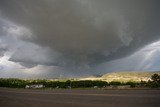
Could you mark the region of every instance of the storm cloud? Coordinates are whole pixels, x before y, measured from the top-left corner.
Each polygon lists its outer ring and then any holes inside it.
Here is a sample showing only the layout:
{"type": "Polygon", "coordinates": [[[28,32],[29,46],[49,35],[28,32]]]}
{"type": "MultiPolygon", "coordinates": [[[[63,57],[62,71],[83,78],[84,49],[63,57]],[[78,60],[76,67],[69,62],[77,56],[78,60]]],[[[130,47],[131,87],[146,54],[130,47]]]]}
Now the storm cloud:
{"type": "MultiPolygon", "coordinates": [[[[70,68],[74,67],[80,69],[94,67],[102,63],[126,57],[138,51],[147,45],[154,42],[160,40],[160,11],[160,0],[0,0],[0,17],[1,21],[0,26],[1,30],[0,39],[2,39],[2,35],[10,38],[14,38],[14,41],[19,42],[18,45],[10,45],[10,48],[14,48],[14,52],[10,56],[10,61],[16,62],[22,65],[30,68],[39,65],[57,66],[62,67],[70,68]]],[[[0,56],[4,55],[5,48],[1,44],[0,49],[0,56]]],[[[6,46],[8,43],[6,41],[6,46]]]]}

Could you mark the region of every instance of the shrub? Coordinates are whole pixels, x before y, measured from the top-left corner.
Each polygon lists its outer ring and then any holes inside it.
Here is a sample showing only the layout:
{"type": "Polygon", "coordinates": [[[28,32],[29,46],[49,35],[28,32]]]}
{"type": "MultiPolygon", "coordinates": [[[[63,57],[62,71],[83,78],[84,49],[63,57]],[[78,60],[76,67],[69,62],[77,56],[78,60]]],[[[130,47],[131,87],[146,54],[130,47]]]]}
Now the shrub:
{"type": "Polygon", "coordinates": [[[111,85],[122,85],[122,83],[117,81],[112,81],[108,84],[111,85]]]}
{"type": "Polygon", "coordinates": [[[130,81],[130,82],[125,83],[125,85],[129,85],[133,88],[136,87],[137,83],[133,82],[130,81]]]}

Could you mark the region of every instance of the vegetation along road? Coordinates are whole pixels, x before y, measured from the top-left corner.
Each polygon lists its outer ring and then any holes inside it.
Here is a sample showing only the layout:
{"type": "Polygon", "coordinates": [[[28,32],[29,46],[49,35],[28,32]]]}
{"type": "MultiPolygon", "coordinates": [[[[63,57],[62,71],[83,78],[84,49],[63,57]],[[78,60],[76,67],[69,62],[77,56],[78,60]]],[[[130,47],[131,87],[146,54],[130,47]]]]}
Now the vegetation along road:
{"type": "Polygon", "coordinates": [[[24,89],[18,89],[0,88],[0,106],[3,107],[160,107],[160,90],[88,90],[68,89],[62,90],[64,89],[54,90],[48,90],[50,89],[44,90],[24,89]]]}

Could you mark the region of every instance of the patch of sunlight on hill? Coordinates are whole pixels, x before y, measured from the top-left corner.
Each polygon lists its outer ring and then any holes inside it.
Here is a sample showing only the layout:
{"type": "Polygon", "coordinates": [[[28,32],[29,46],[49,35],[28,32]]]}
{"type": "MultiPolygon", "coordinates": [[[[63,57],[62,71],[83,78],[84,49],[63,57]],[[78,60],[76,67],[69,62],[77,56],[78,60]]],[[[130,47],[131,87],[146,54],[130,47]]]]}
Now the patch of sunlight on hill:
{"type": "Polygon", "coordinates": [[[133,81],[138,82],[142,81],[146,81],[150,80],[151,76],[156,73],[157,74],[159,74],[160,76],[160,72],[130,72],[124,71],[126,72],[116,72],[104,74],[102,77],[96,77],[92,76],[94,77],[91,76],[87,78],[81,78],[81,80],[101,80],[109,82],[112,81],[118,81],[122,82],[133,81]]]}

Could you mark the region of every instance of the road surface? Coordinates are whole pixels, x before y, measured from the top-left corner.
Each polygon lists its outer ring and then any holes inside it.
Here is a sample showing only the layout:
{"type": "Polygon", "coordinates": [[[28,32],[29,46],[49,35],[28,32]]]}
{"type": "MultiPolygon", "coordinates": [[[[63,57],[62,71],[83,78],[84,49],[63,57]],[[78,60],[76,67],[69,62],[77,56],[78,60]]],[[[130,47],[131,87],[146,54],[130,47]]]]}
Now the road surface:
{"type": "Polygon", "coordinates": [[[43,90],[23,89],[18,89],[0,88],[0,107],[160,107],[160,90],[43,90]]]}

